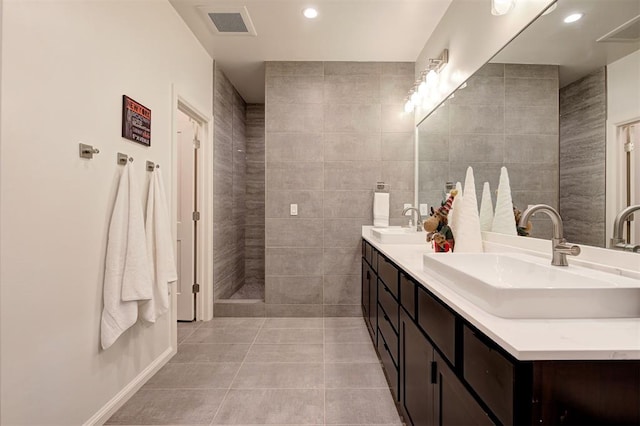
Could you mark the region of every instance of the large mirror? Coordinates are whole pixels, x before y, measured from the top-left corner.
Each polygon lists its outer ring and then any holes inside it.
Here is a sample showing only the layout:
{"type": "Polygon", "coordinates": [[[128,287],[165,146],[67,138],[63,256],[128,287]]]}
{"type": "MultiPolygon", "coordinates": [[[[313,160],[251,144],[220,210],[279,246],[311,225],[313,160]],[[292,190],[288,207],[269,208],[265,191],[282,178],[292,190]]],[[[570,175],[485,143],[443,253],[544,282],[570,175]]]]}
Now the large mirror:
{"type": "MultiPolygon", "coordinates": [[[[569,242],[606,247],[613,217],[621,206],[640,203],[640,174],[633,168],[640,164],[640,0],[559,0],[554,10],[541,16],[470,78],[454,95],[418,125],[418,202],[435,207],[442,202],[446,181],[464,181],[466,167],[473,166],[478,200],[481,196],[483,182],[490,182],[494,207],[501,166],[507,166],[514,204],[521,210],[532,204],[545,203],[558,209],[564,221],[564,233],[569,242]],[[577,22],[565,23],[565,17],[578,12],[584,14],[577,22]],[[636,149],[627,154],[624,143],[635,140],[636,149]]],[[[545,214],[533,221],[532,237],[551,238],[551,224],[545,214]]],[[[636,220],[631,238],[640,244],[640,220],[636,220]]]]}

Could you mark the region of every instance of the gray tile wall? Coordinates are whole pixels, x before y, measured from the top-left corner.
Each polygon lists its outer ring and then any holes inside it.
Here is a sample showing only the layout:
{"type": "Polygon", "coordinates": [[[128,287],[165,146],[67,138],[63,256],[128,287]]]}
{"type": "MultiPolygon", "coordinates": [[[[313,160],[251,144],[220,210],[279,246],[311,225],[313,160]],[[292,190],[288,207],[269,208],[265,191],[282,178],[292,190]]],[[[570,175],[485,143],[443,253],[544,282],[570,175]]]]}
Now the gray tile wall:
{"type": "Polygon", "coordinates": [[[403,99],[414,78],[414,63],[310,62],[267,62],[266,67],[266,278],[266,315],[273,316],[360,316],[360,248],[361,226],[372,224],[373,189],[377,181],[384,180],[391,188],[391,224],[404,224],[408,221],[401,217],[402,203],[412,203],[414,191],[413,118],[402,113],[403,99]],[[298,204],[298,216],[289,216],[289,205],[298,204]]]}
{"type": "Polygon", "coordinates": [[[244,284],[245,278],[245,218],[247,213],[246,198],[246,165],[245,161],[246,143],[245,127],[246,117],[246,106],[244,101],[224,74],[216,64],[214,71],[214,95],[213,99],[214,125],[214,180],[213,189],[214,203],[213,218],[214,248],[213,253],[214,267],[214,300],[228,298],[244,284]]]}
{"type": "Polygon", "coordinates": [[[245,238],[245,283],[262,288],[262,295],[264,299],[265,269],[265,108],[264,104],[248,104],[246,110],[246,193],[245,198],[246,212],[245,219],[246,223],[245,238]]]}
{"type": "Polygon", "coordinates": [[[565,87],[560,90],[560,214],[563,219],[565,236],[570,242],[605,247],[605,191],[606,113],[606,69],[603,68],[565,87]]]}
{"type": "MultiPolygon", "coordinates": [[[[508,169],[514,204],[523,210],[530,204],[544,203],[558,208],[558,147],[559,83],[557,66],[500,64],[487,64],[467,81],[467,87],[456,92],[455,97],[449,100],[419,126],[419,199],[430,206],[439,205],[443,198],[444,185],[446,181],[459,181],[464,184],[467,166],[473,166],[478,201],[481,200],[483,182],[488,181],[491,185],[494,207],[501,166],[505,165],[508,169]]],[[[547,238],[551,237],[551,226],[546,217],[534,219],[533,237],[547,238]]]]}

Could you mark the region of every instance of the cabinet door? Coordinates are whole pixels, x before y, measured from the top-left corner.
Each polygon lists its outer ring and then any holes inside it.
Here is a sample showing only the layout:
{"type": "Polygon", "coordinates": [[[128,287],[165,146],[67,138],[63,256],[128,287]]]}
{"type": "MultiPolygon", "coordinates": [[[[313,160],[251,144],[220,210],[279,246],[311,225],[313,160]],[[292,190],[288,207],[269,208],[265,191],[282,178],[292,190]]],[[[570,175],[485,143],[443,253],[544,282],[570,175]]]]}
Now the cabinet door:
{"type": "Polygon", "coordinates": [[[462,384],[445,362],[438,354],[434,354],[437,367],[437,376],[436,404],[439,408],[438,419],[438,425],[455,426],[490,425],[494,424],[487,414],[462,384]]]}
{"type": "Polygon", "coordinates": [[[362,265],[362,287],[361,294],[362,302],[361,300],[363,311],[363,315],[365,316],[365,320],[368,320],[369,301],[370,295],[370,277],[369,266],[363,260],[362,265]]]}
{"type": "Polygon", "coordinates": [[[378,312],[371,312],[377,310],[376,304],[377,302],[377,287],[377,277],[369,265],[363,261],[362,264],[362,300],[363,316],[372,336],[375,336],[375,332],[377,325],[375,319],[378,312]]]}
{"type": "Polygon", "coordinates": [[[411,319],[405,312],[401,310],[400,334],[401,358],[400,362],[401,380],[401,397],[403,410],[407,418],[406,422],[416,426],[434,425],[436,419],[435,415],[434,394],[435,388],[432,382],[432,363],[434,359],[434,352],[433,348],[411,319]]]}

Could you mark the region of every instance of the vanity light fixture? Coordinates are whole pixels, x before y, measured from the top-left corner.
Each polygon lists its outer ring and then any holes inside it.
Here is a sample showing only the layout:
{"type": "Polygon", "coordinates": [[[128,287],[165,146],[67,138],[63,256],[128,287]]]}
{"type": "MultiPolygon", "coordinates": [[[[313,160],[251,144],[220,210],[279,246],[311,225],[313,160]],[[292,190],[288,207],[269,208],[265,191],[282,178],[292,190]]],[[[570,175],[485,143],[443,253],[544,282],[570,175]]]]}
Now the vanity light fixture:
{"type": "Polygon", "coordinates": [[[439,87],[439,73],[448,62],[448,49],[444,49],[440,55],[436,58],[430,58],[426,67],[415,82],[413,86],[409,91],[405,99],[404,110],[407,113],[413,112],[416,107],[423,103],[427,104],[434,100],[434,94],[440,92],[442,88],[439,87]]]}
{"type": "Polygon", "coordinates": [[[564,22],[567,23],[571,23],[575,22],[579,20],[583,17],[583,14],[581,13],[573,13],[564,18],[564,22]]]}
{"type": "Polygon", "coordinates": [[[491,0],[491,11],[492,15],[497,16],[505,15],[511,11],[515,5],[516,0],[491,0]]]}
{"type": "Polygon", "coordinates": [[[306,8],[303,10],[303,14],[306,18],[310,19],[314,19],[318,16],[318,12],[315,8],[309,7],[310,8],[306,8]]]}

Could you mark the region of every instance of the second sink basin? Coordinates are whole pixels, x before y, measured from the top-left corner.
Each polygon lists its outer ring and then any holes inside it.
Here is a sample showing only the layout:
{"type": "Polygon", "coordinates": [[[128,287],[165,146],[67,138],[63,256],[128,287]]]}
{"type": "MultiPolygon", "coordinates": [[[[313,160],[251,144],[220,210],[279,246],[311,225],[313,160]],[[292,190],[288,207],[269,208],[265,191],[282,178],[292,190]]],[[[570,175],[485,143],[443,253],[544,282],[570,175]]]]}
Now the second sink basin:
{"type": "Polygon", "coordinates": [[[426,243],[426,233],[421,231],[419,232],[414,228],[392,227],[386,228],[372,228],[371,233],[372,237],[382,243],[393,244],[419,244],[426,243]]]}
{"type": "Polygon", "coordinates": [[[489,313],[507,318],[617,318],[640,317],[640,280],[630,278],[573,265],[567,267],[551,266],[546,259],[519,254],[483,253],[477,254],[455,253],[424,254],[423,261],[424,270],[440,279],[454,290],[489,313]]]}

